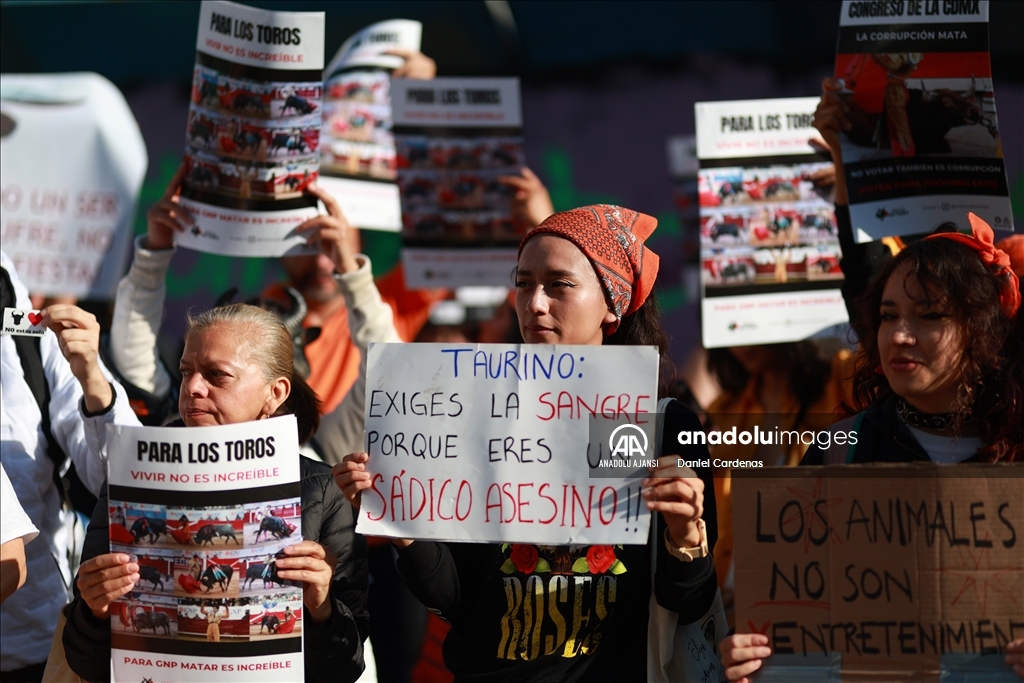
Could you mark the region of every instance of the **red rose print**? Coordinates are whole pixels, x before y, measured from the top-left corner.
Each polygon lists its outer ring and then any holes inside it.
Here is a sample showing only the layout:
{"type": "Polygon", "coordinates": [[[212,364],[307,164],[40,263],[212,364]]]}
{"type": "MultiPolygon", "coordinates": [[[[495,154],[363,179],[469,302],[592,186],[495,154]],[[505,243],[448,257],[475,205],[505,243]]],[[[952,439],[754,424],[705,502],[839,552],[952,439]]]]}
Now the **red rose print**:
{"type": "Polygon", "coordinates": [[[601,574],[606,572],[617,559],[613,547],[609,545],[596,545],[590,547],[587,551],[587,562],[591,573],[596,574],[601,574]]]}
{"type": "Polygon", "coordinates": [[[539,556],[538,550],[535,546],[527,544],[512,544],[512,550],[510,558],[515,565],[518,571],[528,574],[533,572],[536,567],[539,556]]]}

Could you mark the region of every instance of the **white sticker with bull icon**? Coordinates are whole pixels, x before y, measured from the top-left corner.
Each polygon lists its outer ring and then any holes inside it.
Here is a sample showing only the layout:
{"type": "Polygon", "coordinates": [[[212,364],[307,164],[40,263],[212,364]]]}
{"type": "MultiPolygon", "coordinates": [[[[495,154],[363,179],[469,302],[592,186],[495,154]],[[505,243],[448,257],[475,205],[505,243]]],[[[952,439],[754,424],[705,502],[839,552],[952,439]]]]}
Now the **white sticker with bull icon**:
{"type": "Polygon", "coordinates": [[[177,428],[109,427],[108,436],[110,446],[108,502],[109,530],[112,551],[126,554],[138,567],[139,580],[128,593],[112,605],[112,681],[127,680],[153,661],[176,662],[174,680],[209,680],[215,671],[219,680],[283,680],[282,674],[302,681],[302,643],[303,609],[301,584],[281,577],[276,562],[285,556],[285,548],[302,541],[299,456],[294,416],[219,427],[177,428]],[[225,674],[224,661],[230,661],[235,669],[225,674]],[[269,640],[282,641],[269,646],[264,643],[269,640]]]}
{"type": "Polygon", "coordinates": [[[42,311],[7,308],[3,308],[2,334],[7,335],[34,336],[42,337],[47,329],[42,323],[43,317],[42,311]]]}

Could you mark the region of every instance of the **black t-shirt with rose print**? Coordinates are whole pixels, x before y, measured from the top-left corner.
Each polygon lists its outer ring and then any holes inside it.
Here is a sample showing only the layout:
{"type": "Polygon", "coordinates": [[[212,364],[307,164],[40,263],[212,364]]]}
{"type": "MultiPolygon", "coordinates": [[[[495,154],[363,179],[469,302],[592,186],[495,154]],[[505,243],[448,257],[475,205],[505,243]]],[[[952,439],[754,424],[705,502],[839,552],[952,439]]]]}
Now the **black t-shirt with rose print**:
{"type": "MultiPolygon", "coordinates": [[[[602,546],[550,546],[526,544],[483,544],[418,541],[399,551],[398,567],[406,583],[419,600],[453,625],[444,643],[444,663],[459,681],[514,683],[590,681],[647,681],[646,652],[651,576],[650,545],[602,546]]],[[[661,551],[654,582],[659,604],[680,614],[680,624],[697,620],[709,609],[718,588],[711,556],[686,564],[661,551]]],[[[702,429],[696,415],[675,401],[666,410],[661,453],[679,455],[688,459],[708,459],[705,445],[679,446],[674,437],[679,431],[702,429]]],[[[711,549],[717,538],[717,520],[711,469],[697,469],[705,485],[704,517],[711,549]]],[[[663,544],[664,520],[658,514],[651,538],[663,544]]]]}

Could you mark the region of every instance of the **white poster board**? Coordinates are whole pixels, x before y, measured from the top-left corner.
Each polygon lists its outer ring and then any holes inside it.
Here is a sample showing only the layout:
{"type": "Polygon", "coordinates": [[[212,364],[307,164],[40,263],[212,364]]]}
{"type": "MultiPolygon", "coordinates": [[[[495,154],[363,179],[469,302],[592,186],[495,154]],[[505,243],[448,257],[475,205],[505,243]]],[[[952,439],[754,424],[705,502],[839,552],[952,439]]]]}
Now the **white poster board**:
{"type": "Polygon", "coordinates": [[[512,189],[498,180],[501,176],[518,175],[525,162],[519,82],[517,78],[443,78],[426,81],[399,79],[392,84],[392,99],[402,211],[403,259],[407,287],[414,288],[474,286],[509,286],[511,269],[516,265],[517,246],[528,228],[511,214],[512,189]]]}
{"type": "Polygon", "coordinates": [[[103,300],[111,300],[130,251],[136,202],[148,164],[146,148],[137,123],[120,91],[102,76],[92,73],[4,74],[0,77],[0,134],[0,240],[30,292],[103,300]]]}
{"type": "Polygon", "coordinates": [[[839,132],[853,230],[857,242],[869,242],[886,236],[927,233],[949,220],[966,227],[969,210],[989,222],[1000,239],[1015,229],[997,116],[989,48],[989,2],[898,2],[879,5],[885,11],[872,11],[871,6],[847,0],[842,3],[834,77],[843,85],[839,93],[851,128],[839,132]]]}
{"type": "Polygon", "coordinates": [[[391,73],[405,62],[402,57],[385,53],[394,50],[419,51],[423,24],[413,20],[396,19],[373,24],[353,35],[343,44],[325,71],[324,129],[323,133],[320,183],[338,202],[350,223],[356,227],[396,232],[401,229],[401,211],[396,176],[396,165],[390,97],[391,73]]]}
{"type": "Polygon", "coordinates": [[[248,423],[213,427],[173,428],[108,426],[109,462],[109,515],[112,552],[129,553],[140,566],[140,579],[133,591],[111,605],[111,649],[113,682],[162,681],[304,681],[302,589],[278,579],[269,559],[302,539],[299,453],[294,415],[248,423]]]}
{"type": "Polygon", "coordinates": [[[370,535],[455,541],[560,544],[641,544],[647,542],[650,516],[640,497],[640,484],[655,456],[658,356],[655,347],[621,346],[559,346],[541,345],[371,344],[367,359],[366,442],[373,487],[363,493],[357,531],[370,535]],[[635,454],[609,474],[611,431],[625,423],[624,433],[634,433],[647,456],[635,454]],[[610,418],[607,428],[595,428],[594,413],[610,418]]]}
{"type": "Polygon", "coordinates": [[[185,152],[186,173],[182,184],[181,203],[197,222],[177,238],[177,244],[196,250],[232,256],[264,257],[314,253],[318,247],[306,245],[306,236],[295,233],[294,228],[318,212],[316,199],[303,191],[319,176],[319,151],[323,112],[324,16],[323,12],[273,12],[217,0],[206,0],[201,4],[185,152]]]}
{"type": "Polygon", "coordinates": [[[699,103],[695,104],[699,170],[702,340],[705,348],[713,348],[798,341],[847,321],[848,317],[840,289],[842,278],[838,230],[832,205],[815,187],[814,176],[831,165],[829,158],[816,152],[808,140],[818,135],[812,124],[817,98],[795,98],[699,103]]]}

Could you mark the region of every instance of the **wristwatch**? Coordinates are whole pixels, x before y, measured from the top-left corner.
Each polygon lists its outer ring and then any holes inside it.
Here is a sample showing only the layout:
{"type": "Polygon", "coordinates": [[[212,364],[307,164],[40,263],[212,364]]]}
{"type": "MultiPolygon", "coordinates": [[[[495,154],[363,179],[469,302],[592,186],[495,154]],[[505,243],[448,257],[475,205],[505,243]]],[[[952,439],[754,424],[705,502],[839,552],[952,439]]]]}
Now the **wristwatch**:
{"type": "Polygon", "coordinates": [[[679,547],[674,544],[671,538],[668,527],[665,529],[664,538],[666,547],[670,555],[685,563],[689,563],[697,559],[704,558],[710,554],[707,541],[706,526],[703,519],[699,519],[698,523],[701,541],[699,546],[691,548],[679,547]]]}

